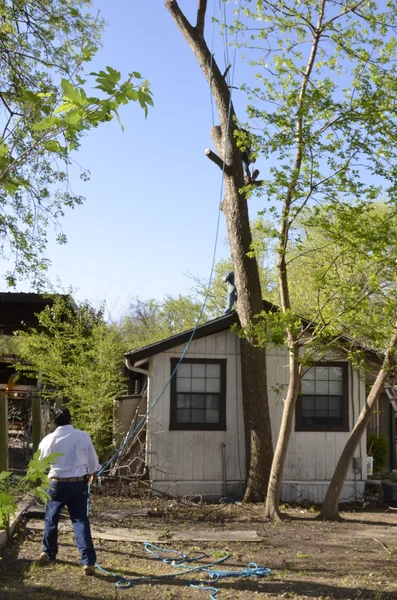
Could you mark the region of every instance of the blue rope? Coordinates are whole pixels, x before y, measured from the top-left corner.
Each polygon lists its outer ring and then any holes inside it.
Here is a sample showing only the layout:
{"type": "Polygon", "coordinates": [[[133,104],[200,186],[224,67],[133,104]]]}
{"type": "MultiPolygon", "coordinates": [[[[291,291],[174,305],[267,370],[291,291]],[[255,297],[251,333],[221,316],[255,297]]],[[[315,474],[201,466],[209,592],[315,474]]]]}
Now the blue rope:
{"type": "MultiPolygon", "coordinates": [[[[103,574],[113,576],[116,580],[116,588],[126,589],[131,587],[135,584],[142,584],[153,581],[173,578],[195,572],[201,572],[207,575],[213,582],[217,582],[220,578],[237,577],[265,577],[269,576],[271,572],[271,568],[258,567],[257,564],[252,562],[248,564],[247,568],[234,571],[230,570],[220,570],[212,568],[227,560],[231,555],[225,552],[224,556],[213,562],[192,567],[186,563],[199,562],[203,557],[208,558],[207,554],[203,553],[197,556],[191,557],[178,550],[162,548],[155,545],[149,542],[144,542],[144,547],[146,551],[156,559],[161,561],[166,564],[181,569],[177,572],[161,575],[152,575],[140,577],[126,578],[116,573],[109,572],[97,565],[96,566],[103,574]],[[172,557],[163,555],[172,555],[172,557]]],[[[210,599],[214,600],[220,589],[212,586],[203,585],[203,581],[188,581],[190,587],[203,591],[211,591],[210,599]]]]}
{"type": "MultiPolygon", "coordinates": [[[[212,563],[191,567],[188,563],[197,562],[203,558],[209,558],[205,553],[191,558],[179,551],[160,548],[146,541],[144,545],[146,551],[158,560],[162,560],[165,564],[183,569],[178,572],[165,575],[155,575],[128,579],[118,574],[106,570],[96,563],[96,567],[101,573],[116,578],[116,588],[131,588],[134,584],[171,578],[194,572],[201,572],[207,574],[212,581],[217,582],[220,578],[233,577],[265,577],[270,574],[271,569],[257,566],[256,563],[249,563],[246,569],[242,569],[237,571],[219,570],[212,568],[227,560],[231,554],[227,553],[222,557],[212,563]],[[173,554],[175,558],[161,557],[158,552],[165,554],[173,554]]],[[[232,90],[234,78],[238,33],[238,28],[236,28],[236,34],[227,123],[223,161],[218,213],[214,249],[210,274],[203,304],[194,328],[178,362],[166,383],[158,396],[142,418],[120,447],[98,472],[99,482],[101,475],[105,470],[123,450],[132,437],[138,432],[166,390],[188,350],[196,332],[204,312],[207,302],[214,271],[219,234],[221,207],[224,185],[227,146],[228,144],[232,102],[232,90]]],[[[188,586],[203,591],[211,591],[210,600],[214,600],[219,591],[216,587],[203,585],[200,581],[190,581],[188,586]]],[[[213,63],[213,52],[211,52],[210,69],[210,75],[209,82],[211,91],[213,63]]],[[[90,485],[88,485],[87,514],[89,513],[90,499],[90,485]]],[[[238,19],[241,11],[241,0],[239,0],[238,19]]],[[[212,98],[211,94],[212,117],[214,123],[212,98]]]]}
{"type": "MultiPolygon", "coordinates": [[[[232,103],[232,88],[231,86],[229,100],[227,126],[226,130],[224,151],[219,203],[216,231],[214,248],[211,269],[205,296],[201,310],[190,337],[175,367],[160,393],[136,426],[129,434],[120,447],[105,464],[98,473],[99,482],[101,475],[105,470],[124,449],[127,444],[131,439],[140,429],[147,420],[150,414],[168,387],[179,367],[190,346],[202,317],[207,303],[215,267],[217,247],[218,243],[220,223],[221,207],[224,185],[226,158],[226,154],[228,142],[232,103]]],[[[231,85],[233,84],[234,78],[236,56],[238,35],[238,27],[236,29],[234,56],[231,85]]],[[[212,80],[212,75],[213,59],[211,53],[210,70],[210,84],[212,80]]],[[[238,17],[239,19],[241,8],[241,0],[239,2],[238,17]]]]}

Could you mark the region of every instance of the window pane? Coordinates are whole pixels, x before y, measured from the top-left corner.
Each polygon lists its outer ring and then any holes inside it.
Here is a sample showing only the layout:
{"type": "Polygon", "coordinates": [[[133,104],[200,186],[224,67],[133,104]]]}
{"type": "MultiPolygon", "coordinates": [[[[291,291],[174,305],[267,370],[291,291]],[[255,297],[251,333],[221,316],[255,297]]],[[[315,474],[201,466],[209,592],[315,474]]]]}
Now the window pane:
{"type": "Polygon", "coordinates": [[[305,396],[303,397],[302,398],[302,410],[306,412],[310,411],[314,413],[315,401],[315,397],[313,396],[305,396]]]}
{"type": "Polygon", "coordinates": [[[192,395],[191,402],[192,409],[204,409],[205,407],[205,396],[203,395],[192,395]]]}
{"type": "Polygon", "coordinates": [[[201,379],[195,378],[193,379],[192,380],[192,392],[204,392],[205,390],[206,379],[201,379]]]}
{"type": "Polygon", "coordinates": [[[203,409],[192,409],[191,414],[191,422],[194,423],[204,423],[205,421],[205,410],[203,409]]]}
{"type": "Polygon", "coordinates": [[[190,421],[190,409],[177,409],[177,422],[180,423],[189,423],[190,421]]]}
{"type": "Polygon", "coordinates": [[[329,384],[329,394],[340,395],[344,394],[343,393],[343,388],[342,381],[330,381],[329,384]]]}
{"type": "Polygon", "coordinates": [[[218,364],[207,364],[206,367],[206,377],[209,378],[220,378],[221,368],[222,367],[218,364]]]}
{"type": "Polygon", "coordinates": [[[218,379],[206,379],[206,386],[205,390],[206,392],[219,393],[220,391],[220,380],[218,379]]]}
{"type": "Polygon", "coordinates": [[[302,394],[314,394],[315,392],[315,381],[313,380],[302,380],[301,391],[302,389],[302,394]]]}
{"type": "Polygon", "coordinates": [[[319,367],[315,367],[315,379],[317,380],[328,381],[329,367],[323,367],[317,366],[319,367]]]}
{"type": "Polygon", "coordinates": [[[219,407],[219,396],[213,395],[207,395],[206,398],[206,408],[209,409],[218,409],[219,407]]]}
{"type": "Polygon", "coordinates": [[[316,369],[312,368],[310,369],[304,373],[303,378],[303,380],[314,380],[315,376],[315,370],[316,369]]]}
{"type": "Polygon", "coordinates": [[[191,379],[189,378],[182,378],[178,376],[177,377],[177,392],[190,392],[191,390],[191,379]]]}
{"type": "Polygon", "coordinates": [[[327,395],[328,393],[328,381],[321,381],[317,380],[315,383],[315,391],[316,395],[327,395]]]}
{"type": "Polygon", "coordinates": [[[342,381],[343,377],[343,368],[341,367],[329,367],[329,379],[332,380],[342,381]]]}
{"type": "Polygon", "coordinates": [[[219,410],[211,409],[207,409],[206,412],[206,422],[209,423],[218,423],[219,421],[219,410]]]}
{"type": "Polygon", "coordinates": [[[190,408],[190,398],[191,398],[189,394],[178,394],[177,397],[177,408],[190,408]]]}
{"type": "Polygon", "coordinates": [[[341,412],[342,408],[342,398],[339,396],[336,397],[332,396],[330,397],[329,398],[329,409],[334,411],[338,411],[341,412]]]}
{"type": "Polygon", "coordinates": [[[317,414],[322,411],[324,411],[328,412],[328,397],[324,396],[318,397],[317,395],[316,399],[315,404],[316,415],[317,414]]]}
{"type": "Polygon", "coordinates": [[[181,363],[178,368],[177,371],[177,375],[180,377],[191,377],[191,369],[192,365],[191,364],[181,363]]]}
{"type": "Polygon", "coordinates": [[[205,378],[206,372],[206,365],[204,364],[192,364],[192,376],[194,377],[198,377],[205,378]]]}

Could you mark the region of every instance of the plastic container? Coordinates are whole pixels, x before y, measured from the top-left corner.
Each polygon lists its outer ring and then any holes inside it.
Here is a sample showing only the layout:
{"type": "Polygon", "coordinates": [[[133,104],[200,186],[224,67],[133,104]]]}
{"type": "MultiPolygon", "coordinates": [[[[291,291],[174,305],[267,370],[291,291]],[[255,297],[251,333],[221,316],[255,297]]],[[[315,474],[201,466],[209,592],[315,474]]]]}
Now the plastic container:
{"type": "Polygon", "coordinates": [[[367,476],[372,476],[373,474],[373,460],[374,460],[372,456],[367,456],[367,476]]]}

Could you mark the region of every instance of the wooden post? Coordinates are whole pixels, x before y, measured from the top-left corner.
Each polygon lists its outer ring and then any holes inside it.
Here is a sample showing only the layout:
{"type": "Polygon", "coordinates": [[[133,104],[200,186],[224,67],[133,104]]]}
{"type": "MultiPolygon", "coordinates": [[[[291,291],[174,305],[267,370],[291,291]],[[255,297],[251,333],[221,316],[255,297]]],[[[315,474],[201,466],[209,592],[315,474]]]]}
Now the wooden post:
{"type": "Polygon", "coordinates": [[[7,393],[0,393],[0,471],[8,471],[8,406],[8,397],[7,393]]]}
{"type": "Polygon", "coordinates": [[[32,432],[33,452],[37,452],[39,444],[41,440],[41,398],[37,394],[33,394],[32,399],[32,432]]]}

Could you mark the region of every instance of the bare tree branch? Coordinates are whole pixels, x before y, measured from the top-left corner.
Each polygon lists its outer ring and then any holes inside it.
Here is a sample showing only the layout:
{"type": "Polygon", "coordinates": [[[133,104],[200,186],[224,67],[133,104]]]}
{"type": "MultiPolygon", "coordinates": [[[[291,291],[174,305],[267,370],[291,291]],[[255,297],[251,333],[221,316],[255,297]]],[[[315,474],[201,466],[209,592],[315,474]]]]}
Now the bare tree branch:
{"type": "Polygon", "coordinates": [[[199,35],[204,36],[205,17],[207,5],[207,0],[199,0],[197,15],[196,30],[199,35]]]}

